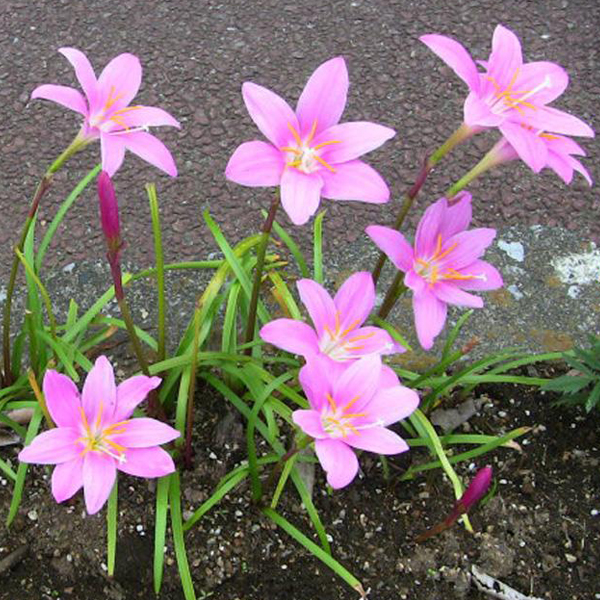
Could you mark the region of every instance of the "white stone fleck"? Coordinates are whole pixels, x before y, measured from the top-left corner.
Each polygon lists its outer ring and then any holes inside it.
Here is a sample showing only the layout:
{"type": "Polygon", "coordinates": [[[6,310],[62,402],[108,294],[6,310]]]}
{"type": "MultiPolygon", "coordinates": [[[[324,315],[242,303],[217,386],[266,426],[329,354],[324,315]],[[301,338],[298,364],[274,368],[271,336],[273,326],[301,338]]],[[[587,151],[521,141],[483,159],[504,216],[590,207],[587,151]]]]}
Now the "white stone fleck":
{"type": "Polygon", "coordinates": [[[581,288],[579,286],[575,285],[570,285],[567,291],[567,295],[571,298],[575,299],[578,298],[581,292],[581,288]]]}
{"type": "Polygon", "coordinates": [[[498,247],[502,250],[511,258],[519,262],[523,262],[525,253],[524,247],[521,242],[507,242],[503,240],[498,240],[498,247]]]}
{"type": "Polygon", "coordinates": [[[517,285],[513,284],[512,284],[508,286],[507,285],[507,289],[517,301],[524,297],[524,295],[520,290],[517,285]]]}
{"type": "Polygon", "coordinates": [[[571,285],[575,284],[582,285],[598,282],[600,278],[600,249],[596,248],[595,244],[590,244],[590,251],[579,253],[573,253],[555,258],[551,263],[555,270],[558,277],[562,283],[571,285]]]}

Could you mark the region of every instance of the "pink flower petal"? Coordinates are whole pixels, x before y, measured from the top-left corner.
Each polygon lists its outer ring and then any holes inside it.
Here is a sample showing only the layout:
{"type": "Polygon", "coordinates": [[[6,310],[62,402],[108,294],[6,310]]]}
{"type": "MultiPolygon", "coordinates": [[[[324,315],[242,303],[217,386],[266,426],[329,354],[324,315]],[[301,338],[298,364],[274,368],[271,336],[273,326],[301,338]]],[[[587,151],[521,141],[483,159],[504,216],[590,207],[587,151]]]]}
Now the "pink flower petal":
{"type": "MultiPolygon", "coordinates": [[[[575,171],[579,172],[587,181],[588,185],[592,186],[593,182],[589,172],[580,162],[572,157],[567,157],[566,159],[571,168],[575,171]]],[[[552,158],[552,162],[549,154],[548,166],[552,167],[556,171],[554,160],[554,155],[552,158]]]]}
{"type": "Polygon", "coordinates": [[[252,141],[241,144],[235,151],[229,160],[225,172],[227,178],[239,184],[247,186],[279,186],[285,166],[285,160],[282,152],[270,144],[262,141],[252,141]]]}
{"type": "Polygon", "coordinates": [[[440,225],[439,232],[444,240],[455,234],[467,229],[472,219],[472,207],[471,202],[472,198],[470,193],[466,192],[461,192],[453,198],[454,202],[447,210],[444,219],[440,225]]]}
{"type": "Polygon", "coordinates": [[[118,422],[130,418],[134,410],[141,402],[145,400],[149,392],[159,387],[162,381],[160,377],[150,377],[143,375],[139,375],[128,378],[116,387],[117,404],[112,416],[112,422],[118,422]]]}
{"type": "Polygon", "coordinates": [[[360,201],[377,204],[384,203],[389,200],[390,192],[386,183],[378,172],[367,164],[356,159],[345,163],[336,164],[334,173],[324,169],[319,172],[323,180],[323,187],[320,194],[325,198],[335,200],[360,201]]]}
{"type": "Polygon", "coordinates": [[[404,348],[399,344],[394,341],[387,331],[381,328],[372,326],[368,326],[354,330],[346,336],[347,342],[352,345],[347,348],[355,359],[373,354],[385,355],[403,352],[404,348]]]}
{"type": "Polygon", "coordinates": [[[474,92],[472,92],[466,98],[463,109],[464,118],[464,122],[471,127],[479,126],[480,127],[494,127],[499,125],[505,120],[506,115],[492,113],[489,105],[474,92]]]}
{"type": "Polygon", "coordinates": [[[536,133],[519,124],[507,121],[498,127],[501,132],[511,145],[520,157],[533,171],[537,173],[545,166],[547,158],[547,148],[544,142],[536,133]]]}
{"type": "Polygon", "coordinates": [[[35,437],[31,444],[23,449],[19,454],[18,458],[21,462],[43,464],[57,464],[73,460],[77,458],[81,451],[81,446],[77,441],[80,436],[78,430],[68,427],[59,427],[44,432],[35,437]]]}
{"type": "Polygon", "coordinates": [[[320,413],[314,410],[297,410],[293,412],[292,416],[294,423],[300,427],[305,434],[317,439],[324,439],[328,437],[328,435],[324,430],[322,424],[320,413]]]}
{"type": "Polygon", "coordinates": [[[97,88],[97,81],[93,67],[84,53],[74,48],[67,47],[63,47],[58,50],[62,55],[66,57],[75,70],[75,74],[88,101],[90,109],[94,108],[96,104],[98,91],[97,88]]]}
{"type": "Polygon", "coordinates": [[[60,427],[77,427],[81,422],[81,416],[80,411],[81,403],[78,390],[73,381],[68,377],[50,369],[45,374],[43,382],[43,391],[46,403],[51,416],[56,425],[60,427]]]}
{"type": "Polygon", "coordinates": [[[400,386],[400,381],[397,375],[392,368],[384,364],[382,368],[378,384],[378,391],[384,390],[391,387],[400,386]]]}
{"type": "Polygon", "coordinates": [[[415,235],[415,250],[414,252],[415,258],[421,258],[426,260],[433,256],[437,247],[440,228],[445,220],[448,210],[446,198],[441,198],[426,209],[418,225],[415,235]]]}
{"type": "Polygon", "coordinates": [[[419,404],[419,396],[415,391],[400,385],[396,385],[379,390],[367,405],[363,409],[368,415],[368,420],[381,420],[382,425],[386,426],[399,421],[407,417],[412,414],[419,404]]]}
{"type": "Polygon", "coordinates": [[[145,448],[162,444],[169,442],[180,436],[180,432],[163,422],[149,418],[135,418],[122,427],[126,430],[122,434],[111,436],[111,438],[114,442],[127,448],[145,448]]]}
{"type": "Polygon", "coordinates": [[[488,60],[488,71],[487,75],[489,79],[493,79],[502,91],[508,87],[516,72],[521,68],[523,64],[521,46],[517,37],[512,31],[501,25],[497,25],[493,34],[492,47],[492,51],[488,60]]]}
{"type": "Polygon", "coordinates": [[[460,287],[464,290],[491,290],[499,288],[503,286],[503,280],[501,275],[495,267],[484,261],[480,260],[476,260],[467,267],[461,270],[461,273],[465,275],[477,275],[477,279],[459,281],[460,287]]]}
{"type": "MultiPolygon", "coordinates": [[[[171,115],[166,111],[160,108],[138,105],[134,109],[130,107],[132,109],[119,115],[121,121],[125,123],[129,128],[136,127],[159,126],[172,126],[177,128],[181,127],[179,122],[171,115]]],[[[111,113],[107,113],[107,118],[110,118],[111,113]]],[[[122,130],[122,127],[117,128],[122,130]]]]}
{"type": "Polygon", "coordinates": [[[103,170],[107,172],[110,177],[112,177],[120,167],[123,162],[125,154],[125,146],[123,142],[123,136],[112,135],[101,133],[101,148],[102,166],[103,170]]]}
{"type": "Polygon", "coordinates": [[[384,455],[391,455],[406,452],[409,448],[406,442],[397,434],[390,430],[383,427],[374,427],[369,429],[361,430],[359,435],[348,435],[344,441],[352,447],[384,455]]]}
{"type": "Polygon", "coordinates": [[[111,417],[115,408],[117,398],[113,367],[105,356],[102,355],[97,358],[94,365],[86,377],[82,391],[82,405],[89,423],[95,420],[99,412],[102,404],[102,413],[104,417],[111,417]]]}
{"type": "Polygon", "coordinates": [[[445,323],[447,312],[447,305],[439,300],[433,293],[427,292],[413,296],[413,309],[415,320],[415,325],[419,341],[422,347],[427,350],[433,346],[434,339],[442,330],[445,323]]]}
{"type": "Polygon", "coordinates": [[[451,283],[440,281],[433,286],[433,292],[440,301],[457,306],[476,308],[482,308],[484,303],[481,298],[468,293],[459,288],[458,286],[451,283]]]}
{"type": "MultiPolygon", "coordinates": [[[[140,132],[126,133],[119,136],[123,138],[123,143],[128,150],[139,156],[139,157],[173,177],[177,177],[177,169],[173,158],[170,152],[160,140],[151,134],[139,131],[140,132]]],[[[112,137],[116,137],[114,133],[112,137]]]]}
{"type": "Polygon", "coordinates": [[[281,199],[282,205],[294,225],[304,225],[316,211],[320,203],[321,191],[323,184],[321,177],[318,173],[306,174],[300,172],[294,168],[286,168],[283,173],[281,179],[281,199]]]}
{"type": "Polygon", "coordinates": [[[306,357],[319,352],[318,341],[314,330],[307,324],[296,320],[282,318],[271,321],[260,329],[260,336],[264,341],[293,354],[297,354],[306,357]]]}
{"type": "Polygon", "coordinates": [[[327,292],[321,285],[314,281],[309,279],[300,279],[296,285],[302,302],[307,309],[316,331],[319,338],[325,330],[326,326],[334,330],[336,326],[335,316],[337,310],[333,300],[327,292]]]}
{"type": "Polygon", "coordinates": [[[444,244],[443,248],[455,246],[440,263],[440,264],[456,270],[460,270],[468,266],[483,255],[488,246],[492,243],[496,235],[496,230],[488,228],[478,228],[460,232],[447,240],[444,244]]]}
{"type": "Polygon", "coordinates": [[[252,119],[259,129],[268,140],[278,148],[288,146],[293,137],[290,126],[298,132],[299,128],[297,117],[286,101],[269,89],[247,81],[242,87],[242,95],[248,111],[252,119]]]}
{"type": "Polygon", "coordinates": [[[404,284],[416,294],[419,294],[423,292],[427,289],[428,285],[424,278],[420,275],[413,269],[410,269],[406,274],[404,280],[404,284]]]}
{"type": "Polygon", "coordinates": [[[315,440],[315,451],[321,465],[325,471],[327,476],[327,481],[332,488],[339,489],[348,485],[355,477],[358,472],[358,460],[355,454],[351,448],[340,440],[331,439],[315,440]]]}
{"type": "Polygon", "coordinates": [[[320,65],[310,77],[298,101],[296,112],[301,128],[301,136],[307,135],[316,120],[318,133],[338,123],[346,105],[349,82],[347,69],[345,61],[342,57],[336,57],[320,65]]]}
{"type": "Polygon", "coordinates": [[[333,165],[353,160],[377,148],[396,135],[394,129],[370,122],[347,122],[330,127],[321,133],[314,141],[314,146],[331,141],[340,142],[324,146],[319,153],[324,160],[333,165]]]}
{"type": "Polygon", "coordinates": [[[352,408],[361,413],[362,408],[370,401],[376,392],[382,367],[381,359],[379,355],[371,355],[362,358],[351,364],[343,373],[340,377],[332,382],[332,394],[334,399],[338,406],[342,406],[352,401],[356,401],[352,408]]]}
{"type": "Polygon", "coordinates": [[[92,451],[87,453],[84,457],[83,464],[83,478],[84,496],[86,507],[88,514],[92,515],[96,513],[102,508],[111,492],[116,478],[116,471],[115,460],[105,454],[92,451]]]}
{"type": "Polygon", "coordinates": [[[324,406],[328,404],[326,395],[332,391],[329,383],[332,378],[328,376],[332,373],[331,364],[333,361],[323,355],[315,355],[307,358],[306,364],[300,369],[299,376],[299,380],[311,407],[317,411],[321,411],[324,406]]]}
{"type": "Polygon", "coordinates": [[[43,84],[34,89],[31,95],[31,99],[43,99],[50,100],[77,112],[85,116],[89,113],[86,101],[84,97],[79,91],[67,86],[48,84],[43,84]]]}
{"type": "MultiPolygon", "coordinates": [[[[528,97],[527,101],[537,106],[546,104],[552,101],[558,97],[564,92],[568,85],[569,79],[567,72],[560,66],[551,62],[540,61],[523,64],[519,72],[519,76],[512,89],[526,92],[524,93],[538,89],[535,93],[528,97]]],[[[529,115],[529,109],[526,114],[529,115]]]]}
{"type": "Polygon", "coordinates": [[[364,271],[355,273],[344,282],[334,297],[334,304],[337,311],[340,324],[340,329],[342,332],[349,328],[355,329],[361,325],[367,318],[373,308],[375,300],[375,289],[371,273],[364,271]]]}
{"type": "Polygon", "coordinates": [[[472,91],[479,92],[479,75],[475,63],[465,48],[458,42],[446,36],[435,34],[430,34],[419,37],[420,41],[424,43],[450,67],[469,87],[472,91]]]}
{"type": "Polygon", "coordinates": [[[126,461],[117,464],[118,470],[134,476],[149,478],[161,477],[169,474],[175,471],[175,466],[173,460],[168,452],[158,447],[151,447],[147,448],[136,448],[128,449],[125,454],[126,461]]]}
{"type": "Polygon", "coordinates": [[[141,83],[142,73],[142,68],[139,59],[133,55],[128,53],[124,53],[112,59],[103,70],[98,79],[98,87],[101,104],[109,103],[112,111],[118,110],[129,105],[138,92],[141,83]]]}
{"type": "Polygon", "coordinates": [[[594,137],[594,132],[592,128],[580,119],[566,112],[550,107],[544,106],[535,111],[527,112],[527,124],[536,129],[561,134],[586,137],[594,137]]]}
{"type": "Polygon", "coordinates": [[[412,247],[401,233],[391,228],[377,225],[369,225],[365,231],[373,241],[388,257],[399,270],[406,272],[412,268],[413,260],[413,251],[412,247]]]}
{"type": "Polygon", "coordinates": [[[78,457],[74,459],[55,466],[51,479],[52,493],[55,499],[59,503],[69,499],[77,493],[83,485],[83,457],[78,457]]]}

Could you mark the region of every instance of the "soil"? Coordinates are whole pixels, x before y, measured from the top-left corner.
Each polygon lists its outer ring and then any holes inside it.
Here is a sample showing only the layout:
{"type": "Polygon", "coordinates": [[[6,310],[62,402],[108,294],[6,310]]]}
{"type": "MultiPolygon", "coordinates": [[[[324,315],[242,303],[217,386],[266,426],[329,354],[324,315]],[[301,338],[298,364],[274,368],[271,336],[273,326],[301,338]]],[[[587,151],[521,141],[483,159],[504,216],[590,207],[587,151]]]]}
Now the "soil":
{"type": "MultiPolygon", "coordinates": [[[[472,564],[526,595],[557,600],[599,598],[600,530],[600,412],[587,415],[579,408],[551,407],[552,395],[537,390],[506,384],[477,387],[474,397],[484,399],[482,410],[461,428],[473,433],[497,434],[525,425],[532,429],[518,440],[519,449],[500,449],[458,469],[465,479],[485,463],[494,466],[495,492],[470,515],[476,534],[468,534],[460,524],[418,545],[415,537],[447,516],[453,506],[452,488],[437,469],[406,483],[397,480],[408,465],[428,461],[426,451],[414,450],[391,460],[392,478],[387,483],[375,456],[361,455],[361,476],[345,490],[327,495],[323,476],[318,467],[313,498],[332,541],[333,555],[362,581],[370,600],[478,599],[486,597],[470,581],[469,574],[472,564]]],[[[93,517],[85,516],[81,494],[69,503],[57,506],[49,491],[49,468],[31,467],[23,500],[12,528],[0,530],[0,561],[23,546],[23,557],[0,575],[1,600],[99,599],[122,600],[152,596],[154,483],[121,475],[119,501],[119,533],[116,572],[112,581],[106,574],[104,511],[93,517]]],[[[187,533],[186,542],[197,597],[218,600],[271,600],[304,598],[357,599],[355,592],[250,505],[247,485],[230,494],[187,533]]],[[[244,458],[244,429],[219,396],[201,388],[194,469],[183,474],[184,508],[187,514],[208,497],[221,477],[244,458]]],[[[301,530],[312,536],[310,522],[291,488],[285,492],[278,510],[301,530]]],[[[182,599],[172,543],[168,540],[162,600],[182,599]]],[[[0,513],[4,520],[11,499],[11,485],[3,480],[0,486],[0,513]]],[[[17,447],[4,447],[0,455],[15,462],[17,447]]]]}

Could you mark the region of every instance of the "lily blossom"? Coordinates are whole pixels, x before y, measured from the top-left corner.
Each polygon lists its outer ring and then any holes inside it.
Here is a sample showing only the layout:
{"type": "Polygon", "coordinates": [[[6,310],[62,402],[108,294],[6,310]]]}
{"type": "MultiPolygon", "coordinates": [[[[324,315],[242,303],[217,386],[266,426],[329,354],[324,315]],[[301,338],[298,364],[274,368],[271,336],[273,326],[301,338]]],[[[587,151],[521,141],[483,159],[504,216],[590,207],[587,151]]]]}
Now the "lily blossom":
{"type": "Polygon", "coordinates": [[[260,334],[263,340],[291,353],[302,355],[307,359],[315,355],[324,355],[329,362],[331,370],[341,365],[344,369],[348,364],[364,356],[390,354],[404,351],[403,347],[394,341],[385,329],[372,326],[361,326],[372,311],[375,300],[375,290],[371,274],[367,272],[357,272],[348,278],[340,288],[333,299],[319,283],[309,279],[302,279],[296,282],[300,297],[312,320],[314,328],[303,322],[297,320],[284,318],[274,320],[262,327],[260,334]]]}
{"type": "Polygon", "coordinates": [[[112,177],[122,164],[126,149],[173,177],[178,174],[172,155],[162,142],[148,132],[148,127],[166,125],[180,128],[177,120],[160,108],[130,104],[137,93],[141,84],[142,68],[139,59],[132,54],[124,53],[112,59],[97,79],[92,66],[84,53],[74,48],[64,47],[58,50],[71,63],[84,94],[68,86],[45,84],[37,87],[31,94],[32,99],[47,99],[80,113],[85,120],[75,142],[82,146],[100,138],[103,170],[112,177]]]}
{"type": "Polygon", "coordinates": [[[369,122],[338,123],[345,107],[349,82],[346,64],[342,57],[336,57],[324,63],[312,74],[303,91],[294,112],[285,100],[268,89],[250,82],[244,83],[242,87],[243,98],[251,118],[268,141],[252,141],[241,144],[229,160],[225,173],[228,179],[246,186],[280,186],[282,205],[293,223],[299,225],[306,223],[317,210],[321,197],[336,200],[355,200],[373,203],[383,203],[389,200],[389,188],[379,174],[357,158],[377,148],[396,134],[393,129],[369,122]]]}
{"type": "MultiPolygon", "coordinates": [[[[543,132],[532,132],[531,135],[537,136],[546,147],[545,161],[541,168],[551,168],[567,184],[571,183],[575,171],[582,175],[590,186],[593,182],[589,172],[575,156],[586,156],[585,151],[574,141],[569,137],[543,132]]],[[[506,138],[502,138],[490,151],[491,166],[517,159],[520,155],[506,138]]]]}
{"type": "Polygon", "coordinates": [[[356,361],[340,374],[329,369],[328,364],[320,357],[312,357],[300,371],[299,379],[308,399],[310,408],[305,410],[295,410],[292,416],[295,423],[307,434],[315,439],[315,451],[321,465],[326,472],[329,485],[336,489],[346,486],[353,480],[358,471],[358,460],[353,449],[365,450],[381,454],[397,454],[408,450],[407,443],[387,426],[409,416],[418,406],[419,398],[416,392],[400,385],[382,388],[381,383],[382,362],[379,356],[369,356],[356,361]]]}
{"type": "Polygon", "coordinates": [[[413,308],[418,339],[423,348],[428,349],[432,347],[434,339],[442,330],[447,316],[447,304],[479,308],[483,307],[483,300],[479,297],[466,292],[473,290],[492,290],[501,287],[503,283],[500,273],[490,264],[479,259],[497,234],[494,229],[482,228],[466,230],[472,219],[471,195],[465,191],[456,196],[456,202],[451,207],[443,197],[426,209],[417,228],[414,249],[401,233],[388,227],[373,225],[366,228],[366,232],[374,242],[390,259],[397,268],[405,273],[404,284],[413,291],[413,308]]]}
{"type": "Polygon", "coordinates": [[[159,377],[134,376],[116,386],[112,367],[106,356],[99,356],[86,378],[81,395],[71,378],[49,369],[44,376],[43,390],[49,413],[57,427],[42,433],[20,452],[18,459],[25,463],[56,464],[52,477],[52,493],[58,503],[70,498],[83,487],[87,513],[93,514],[99,511],[106,501],[114,485],[117,470],[140,477],[152,478],[166,475],[176,470],[171,456],[158,446],[179,437],[179,432],[166,424],[150,418],[131,418],[134,410],[161,381],[159,377]]]}
{"type": "Polygon", "coordinates": [[[563,93],[568,84],[568,76],[565,70],[555,63],[543,61],[524,63],[520,43],[516,35],[504,26],[498,24],[493,34],[492,51],[487,61],[477,61],[486,70],[480,73],[475,62],[463,46],[451,38],[436,34],[423,35],[420,40],[425,44],[449,66],[468,85],[470,92],[464,104],[464,123],[476,131],[487,127],[497,127],[522,159],[537,172],[542,168],[546,159],[546,147],[542,139],[527,134],[527,130],[519,126],[522,121],[534,129],[569,135],[594,137],[594,132],[588,125],[576,117],[547,105],[563,93]]]}

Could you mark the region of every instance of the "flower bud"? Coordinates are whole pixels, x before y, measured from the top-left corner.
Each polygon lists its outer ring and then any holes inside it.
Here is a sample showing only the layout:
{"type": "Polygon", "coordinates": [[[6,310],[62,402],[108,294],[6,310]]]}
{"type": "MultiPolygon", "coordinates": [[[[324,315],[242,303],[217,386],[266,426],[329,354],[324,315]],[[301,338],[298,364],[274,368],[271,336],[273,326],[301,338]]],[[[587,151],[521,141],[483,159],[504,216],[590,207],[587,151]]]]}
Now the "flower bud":
{"type": "Polygon", "coordinates": [[[491,483],[492,477],[492,466],[486,466],[479,470],[460,499],[458,503],[461,507],[462,511],[466,513],[482,498],[487,491],[491,483]]]}
{"type": "Polygon", "coordinates": [[[98,180],[98,192],[101,223],[108,247],[109,261],[117,260],[119,251],[121,249],[122,243],[120,236],[120,227],[118,205],[113,185],[111,179],[106,171],[101,171],[98,180]]]}

